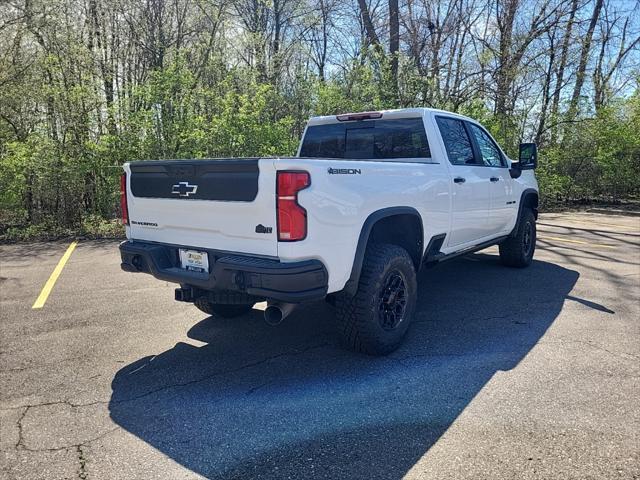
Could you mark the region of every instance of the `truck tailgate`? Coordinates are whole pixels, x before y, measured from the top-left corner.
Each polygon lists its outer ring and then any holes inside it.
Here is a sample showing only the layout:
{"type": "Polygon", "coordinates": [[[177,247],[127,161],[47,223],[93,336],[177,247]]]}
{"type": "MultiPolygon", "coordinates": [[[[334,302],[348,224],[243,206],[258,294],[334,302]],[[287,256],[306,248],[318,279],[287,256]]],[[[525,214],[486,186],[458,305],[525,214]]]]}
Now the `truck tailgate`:
{"type": "Polygon", "coordinates": [[[128,238],[195,247],[199,247],[268,256],[277,256],[275,193],[275,170],[272,159],[215,159],[211,160],[178,160],[133,162],[126,165],[129,219],[128,238]]]}

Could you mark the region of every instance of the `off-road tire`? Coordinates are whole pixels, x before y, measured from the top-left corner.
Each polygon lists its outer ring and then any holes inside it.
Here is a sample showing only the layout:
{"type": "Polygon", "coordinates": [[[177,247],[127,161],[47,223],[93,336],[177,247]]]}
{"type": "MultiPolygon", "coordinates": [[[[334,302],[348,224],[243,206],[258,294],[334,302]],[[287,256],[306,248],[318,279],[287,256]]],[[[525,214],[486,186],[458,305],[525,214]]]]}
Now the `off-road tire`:
{"type": "Polygon", "coordinates": [[[508,238],[499,244],[499,249],[500,259],[503,265],[511,267],[523,268],[531,264],[535,250],[536,240],[536,224],[534,212],[528,208],[523,210],[515,235],[508,238]]]}
{"type": "Polygon", "coordinates": [[[398,246],[389,244],[373,244],[368,246],[359,280],[357,292],[352,296],[344,292],[336,297],[337,316],[343,341],[349,349],[371,355],[385,355],[397,349],[402,342],[412,320],[417,294],[417,285],[416,274],[413,262],[407,251],[398,246]],[[401,310],[402,298],[404,298],[403,313],[396,316],[395,311],[401,310]],[[402,283],[401,287],[395,288],[398,277],[402,283]],[[393,290],[393,298],[387,296],[393,290]]]}
{"type": "Polygon", "coordinates": [[[207,299],[202,297],[195,300],[194,304],[198,309],[207,314],[215,317],[226,318],[232,318],[240,316],[251,311],[253,304],[224,304],[212,303],[207,299]]]}

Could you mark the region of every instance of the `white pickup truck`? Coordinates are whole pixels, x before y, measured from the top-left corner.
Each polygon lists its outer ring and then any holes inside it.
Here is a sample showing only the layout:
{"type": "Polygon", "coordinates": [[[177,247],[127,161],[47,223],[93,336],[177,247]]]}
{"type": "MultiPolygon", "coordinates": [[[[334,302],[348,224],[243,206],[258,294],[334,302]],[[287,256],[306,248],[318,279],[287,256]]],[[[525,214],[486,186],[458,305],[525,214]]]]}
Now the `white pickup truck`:
{"type": "Polygon", "coordinates": [[[473,119],[445,111],[419,108],[316,117],[309,120],[296,158],[264,158],[145,161],[126,163],[122,180],[122,208],[127,238],[120,246],[123,270],[147,273],[159,279],[180,284],[175,293],[176,300],[193,303],[201,310],[213,316],[232,317],[248,312],[256,302],[268,301],[264,319],[277,324],[298,304],[324,299],[334,304],[346,346],[370,354],[387,354],[399,346],[410,324],[417,299],[416,274],[421,268],[498,243],[503,264],[523,268],[531,263],[535,248],[538,189],[533,171],[537,164],[536,144],[520,144],[519,161],[510,160],[486,130],[473,119]]]}

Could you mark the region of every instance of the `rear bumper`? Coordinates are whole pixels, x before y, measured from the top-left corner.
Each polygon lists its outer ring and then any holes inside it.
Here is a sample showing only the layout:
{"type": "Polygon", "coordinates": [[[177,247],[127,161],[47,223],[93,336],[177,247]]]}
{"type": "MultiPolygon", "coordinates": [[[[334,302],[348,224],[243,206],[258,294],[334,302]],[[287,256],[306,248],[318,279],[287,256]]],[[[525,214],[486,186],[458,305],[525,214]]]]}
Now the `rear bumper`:
{"type": "Polygon", "coordinates": [[[327,295],[328,275],[325,266],[318,260],[310,260],[288,263],[284,263],[277,260],[254,257],[193,247],[188,247],[208,253],[210,272],[204,273],[189,271],[180,268],[178,250],[185,247],[181,246],[139,241],[125,241],[120,244],[121,267],[124,271],[148,273],[161,280],[176,283],[210,291],[218,290],[240,292],[259,297],[286,302],[296,303],[322,299],[327,295]]]}

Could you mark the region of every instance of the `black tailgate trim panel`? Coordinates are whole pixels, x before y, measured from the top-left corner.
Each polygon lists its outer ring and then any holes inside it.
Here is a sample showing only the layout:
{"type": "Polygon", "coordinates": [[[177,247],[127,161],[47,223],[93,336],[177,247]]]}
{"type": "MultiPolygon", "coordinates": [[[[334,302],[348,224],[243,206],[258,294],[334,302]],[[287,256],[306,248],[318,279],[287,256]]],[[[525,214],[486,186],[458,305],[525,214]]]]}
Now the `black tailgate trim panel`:
{"type": "Polygon", "coordinates": [[[217,159],[150,161],[133,162],[130,164],[131,174],[130,184],[133,197],[191,200],[242,201],[248,202],[252,201],[257,197],[259,172],[257,157],[244,159],[217,159]],[[181,196],[176,193],[172,193],[173,187],[180,182],[187,182],[190,186],[197,185],[196,191],[186,196],[181,196]]]}

